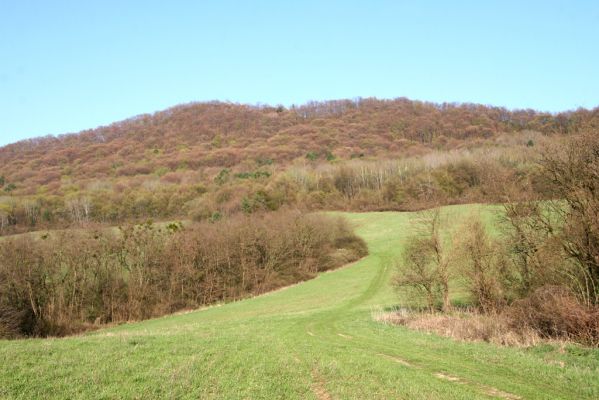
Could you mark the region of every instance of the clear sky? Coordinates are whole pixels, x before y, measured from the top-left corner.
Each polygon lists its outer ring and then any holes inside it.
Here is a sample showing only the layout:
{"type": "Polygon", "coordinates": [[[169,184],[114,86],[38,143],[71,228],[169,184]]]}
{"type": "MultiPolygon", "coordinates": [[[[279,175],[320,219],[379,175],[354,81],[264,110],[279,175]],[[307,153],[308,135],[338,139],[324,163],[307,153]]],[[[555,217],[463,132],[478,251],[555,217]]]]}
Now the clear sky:
{"type": "Polygon", "coordinates": [[[407,97],[418,100],[473,102],[516,108],[532,108],[550,111],[599,106],[599,1],[325,1],[90,1],[0,0],[0,145],[35,136],[73,132],[187,102],[210,100],[291,105],[316,100],[375,96],[381,98],[407,97]]]}

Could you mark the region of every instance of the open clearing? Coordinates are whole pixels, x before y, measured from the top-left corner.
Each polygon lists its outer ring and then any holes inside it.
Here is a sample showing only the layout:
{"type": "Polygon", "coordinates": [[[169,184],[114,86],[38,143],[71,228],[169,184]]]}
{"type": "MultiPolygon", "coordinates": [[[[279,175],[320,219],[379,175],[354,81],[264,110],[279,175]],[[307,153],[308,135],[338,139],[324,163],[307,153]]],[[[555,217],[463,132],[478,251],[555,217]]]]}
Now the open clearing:
{"type": "MultiPolygon", "coordinates": [[[[393,272],[392,260],[400,253],[402,240],[409,235],[411,213],[383,213],[343,214],[355,224],[357,233],[367,241],[371,255],[338,271],[325,273],[313,280],[262,296],[225,305],[102,330],[71,338],[0,341],[0,398],[108,398],[345,399],[463,399],[482,398],[525,399],[599,399],[599,351],[572,346],[562,347],[545,345],[530,349],[502,348],[484,343],[465,343],[375,322],[371,316],[372,311],[395,305],[398,299],[388,283],[393,272]]],[[[450,222],[457,224],[464,214],[480,207],[490,219],[493,207],[460,206],[445,208],[450,222]]]]}

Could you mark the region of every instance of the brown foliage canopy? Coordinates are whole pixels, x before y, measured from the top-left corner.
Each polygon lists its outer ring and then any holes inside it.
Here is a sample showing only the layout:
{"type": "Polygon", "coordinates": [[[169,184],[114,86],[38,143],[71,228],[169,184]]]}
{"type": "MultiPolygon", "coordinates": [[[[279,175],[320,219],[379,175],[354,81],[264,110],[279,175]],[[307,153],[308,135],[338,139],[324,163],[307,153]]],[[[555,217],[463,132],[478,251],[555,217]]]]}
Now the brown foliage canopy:
{"type": "MultiPolygon", "coordinates": [[[[162,218],[186,215],[186,205],[206,192],[217,192],[216,186],[238,183],[233,203],[208,212],[240,211],[242,197],[247,197],[252,209],[252,198],[260,188],[250,192],[242,187],[250,180],[258,183],[275,181],[291,164],[328,165],[351,159],[388,159],[425,155],[437,150],[462,150],[500,143],[502,135],[534,131],[544,135],[583,133],[599,127],[599,113],[597,109],[554,114],[523,110],[510,111],[502,108],[468,104],[426,103],[401,98],[393,100],[361,99],[313,103],[291,108],[258,107],[218,102],[182,105],[150,115],[143,115],[96,129],[73,134],[27,140],[0,148],[0,220],[0,231],[8,232],[85,222],[89,220],[112,223],[149,217],[162,218]],[[231,172],[227,177],[220,174],[225,170],[231,172]]],[[[398,176],[356,186],[352,170],[338,169],[330,182],[333,196],[320,189],[310,191],[308,202],[325,208],[380,209],[418,208],[436,201],[451,203],[476,200],[495,201],[500,190],[488,182],[496,178],[480,171],[496,171],[506,183],[527,174],[516,166],[507,164],[475,166],[465,163],[424,173],[407,184],[398,176]],[[483,190],[470,190],[482,184],[483,190]]],[[[274,199],[269,208],[278,202],[292,203],[294,199],[284,198],[274,199]]],[[[527,145],[534,145],[536,140],[528,140],[527,145]]]]}
{"type": "Polygon", "coordinates": [[[318,272],[343,265],[364,256],[367,250],[363,241],[354,235],[343,220],[294,212],[279,212],[266,215],[241,216],[216,223],[199,223],[184,227],[176,223],[164,227],[148,224],[124,227],[118,232],[92,230],[57,232],[38,238],[28,235],[0,241],[0,337],[63,335],[103,324],[144,319],[215,302],[243,298],[311,278],[318,272]]]}
{"type": "Polygon", "coordinates": [[[393,100],[361,99],[313,103],[289,109],[251,106],[217,102],[182,105],[150,115],[142,115],[104,127],[78,133],[25,140],[0,148],[1,175],[17,186],[16,193],[32,193],[40,186],[65,186],[64,179],[80,180],[150,174],[162,169],[166,172],[181,169],[218,168],[233,167],[246,161],[271,160],[282,166],[312,151],[317,158],[325,159],[330,154],[348,158],[352,156],[386,157],[406,153],[410,147],[454,148],[467,141],[490,138],[499,134],[529,130],[550,134],[554,133],[571,134],[599,128],[599,110],[581,110],[553,115],[527,110],[510,111],[503,108],[469,104],[427,103],[400,98],[393,100]]]}

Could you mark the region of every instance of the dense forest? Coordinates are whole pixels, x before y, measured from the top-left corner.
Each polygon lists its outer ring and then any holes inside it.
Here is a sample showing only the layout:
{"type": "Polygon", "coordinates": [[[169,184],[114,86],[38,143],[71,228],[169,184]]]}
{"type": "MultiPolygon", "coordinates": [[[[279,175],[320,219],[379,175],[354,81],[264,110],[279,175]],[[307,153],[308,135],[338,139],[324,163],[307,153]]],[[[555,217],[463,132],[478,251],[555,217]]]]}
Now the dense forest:
{"type": "Polygon", "coordinates": [[[363,99],[330,101],[291,107],[252,106],[217,102],[182,105],[150,115],[145,115],[84,132],[26,140],[0,148],[0,230],[3,234],[93,222],[110,224],[148,219],[188,218],[214,220],[226,215],[276,209],[288,205],[317,209],[376,210],[405,210],[422,208],[430,205],[483,201],[501,201],[508,191],[513,198],[524,187],[532,186],[541,193],[546,189],[534,170],[538,144],[599,128],[599,109],[552,114],[471,104],[434,104],[401,98],[393,100],[363,99]]]}

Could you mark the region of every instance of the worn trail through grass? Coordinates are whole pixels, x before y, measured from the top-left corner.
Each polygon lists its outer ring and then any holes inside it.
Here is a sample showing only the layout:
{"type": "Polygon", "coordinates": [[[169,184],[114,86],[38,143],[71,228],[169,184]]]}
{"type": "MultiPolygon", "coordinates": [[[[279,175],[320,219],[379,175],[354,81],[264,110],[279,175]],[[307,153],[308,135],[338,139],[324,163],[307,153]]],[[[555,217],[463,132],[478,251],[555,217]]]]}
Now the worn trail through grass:
{"type": "MultiPolygon", "coordinates": [[[[344,214],[369,245],[370,256],[337,271],[325,273],[311,281],[255,298],[201,310],[98,331],[84,336],[60,339],[0,341],[0,398],[107,398],[346,399],[462,399],[483,398],[526,399],[599,398],[599,353],[578,348],[561,350],[548,346],[532,349],[501,348],[485,343],[464,343],[374,322],[371,316],[373,310],[396,305],[397,299],[389,284],[394,260],[401,252],[402,242],[410,233],[410,213],[344,214]]],[[[458,220],[474,206],[446,208],[447,218],[458,220]]],[[[491,207],[483,210],[490,219],[491,207]]]]}

